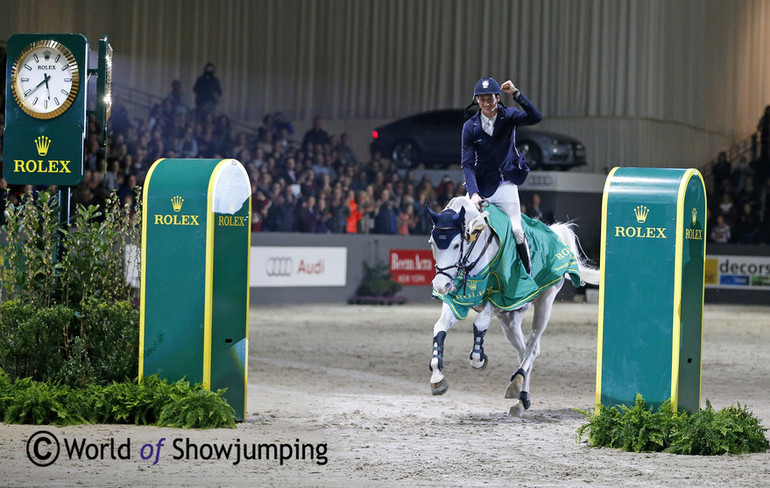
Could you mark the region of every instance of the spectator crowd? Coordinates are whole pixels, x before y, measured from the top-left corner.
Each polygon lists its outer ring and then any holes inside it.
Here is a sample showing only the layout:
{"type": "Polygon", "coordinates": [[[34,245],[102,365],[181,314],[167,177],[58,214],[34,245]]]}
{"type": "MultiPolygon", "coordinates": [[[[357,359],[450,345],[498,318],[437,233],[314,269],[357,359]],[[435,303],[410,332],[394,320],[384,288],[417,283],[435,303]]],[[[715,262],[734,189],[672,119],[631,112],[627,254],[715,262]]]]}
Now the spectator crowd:
{"type": "Polygon", "coordinates": [[[770,105],[765,110],[758,126],[759,140],[759,149],[757,157],[750,161],[746,156],[739,157],[734,165],[729,161],[726,152],[721,152],[712,168],[713,185],[708,197],[709,208],[708,235],[709,242],[724,243],[759,244],[764,245],[770,244],[770,105]]]}
{"type": "MultiPolygon", "coordinates": [[[[234,131],[228,115],[214,113],[212,97],[202,97],[203,103],[190,106],[179,82],[174,80],[170,93],[144,117],[132,118],[118,96],[114,100],[110,122],[110,139],[107,152],[99,145],[100,128],[93,116],[88,119],[83,182],[73,189],[72,203],[100,206],[114,192],[124,204],[135,208],[135,188],[141,187],[152,163],[160,158],[235,158],[245,165],[252,187],[252,231],[336,233],[428,234],[432,224],[425,208],[426,204],[438,211],[455,195],[463,193],[462,186],[446,179],[435,187],[427,176],[417,181],[412,172],[403,172],[376,154],[367,162],[361,161],[351,147],[348,134],[331,135],[324,129],[321,118],[314,118],[312,127],[299,138],[291,122],[279,112],[266,115],[255,132],[234,131]]],[[[2,182],[9,201],[16,202],[37,190],[31,186],[6,189],[2,182]]],[[[207,66],[205,76],[210,75],[212,67],[207,66]]]]}
{"type": "MultiPolygon", "coordinates": [[[[152,163],[160,158],[235,158],[245,165],[252,187],[252,231],[257,232],[303,232],[326,233],[428,234],[432,225],[425,206],[439,211],[455,196],[466,193],[463,185],[445,176],[436,187],[426,175],[417,180],[412,171],[399,171],[394,164],[374,153],[368,161],[361,161],[351,147],[348,134],[330,135],[316,116],[311,127],[299,138],[291,121],[279,112],[265,115],[256,131],[235,131],[229,117],[215,111],[221,88],[210,63],[195,84],[195,103],[193,107],[179,80],[173,80],[169,94],[144,117],[131,118],[119,96],[115,96],[109,126],[110,140],[106,153],[99,143],[100,128],[93,115],[88,119],[83,182],[72,191],[73,203],[100,205],[114,192],[124,205],[136,208],[135,189],[141,186],[152,163]]],[[[735,242],[747,244],[770,244],[770,150],[770,110],[769,106],[759,125],[761,144],[758,158],[750,162],[743,158],[734,167],[722,152],[712,169],[713,186],[708,197],[709,206],[708,239],[712,242],[735,242]]],[[[10,188],[0,177],[0,210],[4,209],[6,201],[16,202],[37,190],[31,186],[10,188]]],[[[553,215],[543,218],[536,194],[527,214],[551,222],[553,215]]]]}

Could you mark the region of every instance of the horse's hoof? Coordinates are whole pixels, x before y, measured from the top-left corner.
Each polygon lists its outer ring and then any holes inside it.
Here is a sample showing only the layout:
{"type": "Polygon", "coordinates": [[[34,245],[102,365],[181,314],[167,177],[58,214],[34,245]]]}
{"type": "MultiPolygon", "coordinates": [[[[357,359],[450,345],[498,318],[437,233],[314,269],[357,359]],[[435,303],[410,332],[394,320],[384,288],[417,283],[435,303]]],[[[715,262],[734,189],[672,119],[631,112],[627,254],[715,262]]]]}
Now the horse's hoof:
{"type": "Polygon", "coordinates": [[[475,362],[473,358],[470,359],[470,365],[475,369],[480,371],[484,370],[487,366],[488,362],[488,357],[484,354],[481,359],[480,361],[476,361],[475,362]]]}
{"type": "Polygon", "coordinates": [[[448,381],[444,378],[437,383],[431,383],[431,391],[434,396],[442,395],[448,390],[449,386],[448,381]]]}
{"type": "Polygon", "coordinates": [[[506,389],[505,394],[505,399],[519,399],[519,396],[522,390],[524,379],[523,375],[517,373],[512,379],[506,389]]]}
{"type": "Polygon", "coordinates": [[[509,416],[520,417],[523,415],[525,409],[521,401],[517,401],[517,403],[512,406],[509,411],[509,416]]]}

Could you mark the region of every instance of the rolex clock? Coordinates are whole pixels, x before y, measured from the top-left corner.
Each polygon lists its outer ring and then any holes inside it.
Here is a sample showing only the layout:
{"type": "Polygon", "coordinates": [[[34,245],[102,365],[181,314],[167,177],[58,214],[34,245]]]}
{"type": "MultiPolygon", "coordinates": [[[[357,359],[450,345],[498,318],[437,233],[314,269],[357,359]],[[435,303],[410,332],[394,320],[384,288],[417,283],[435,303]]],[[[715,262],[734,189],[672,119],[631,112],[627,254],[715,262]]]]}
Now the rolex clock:
{"type": "Polygon", "coordinates": [[[29,43],[17,56],[11,68],[10,81],[12,95],[19,108],[30,116],[39,119],[50,119],[65,113],[72,105],[79,92],[81,76],[78,64],[72,52],[63,43],[47,39],[29,43]]]}
{"type": "Polygon", "coordinates": [[[87,38],[79,34],[14,34],[7,40],[6,93],[3,176],[9,184],[75,186],[83,180],[83,168],[84,140],[86,132],[86,108],[89,68],[89,51],[87,38]]]}

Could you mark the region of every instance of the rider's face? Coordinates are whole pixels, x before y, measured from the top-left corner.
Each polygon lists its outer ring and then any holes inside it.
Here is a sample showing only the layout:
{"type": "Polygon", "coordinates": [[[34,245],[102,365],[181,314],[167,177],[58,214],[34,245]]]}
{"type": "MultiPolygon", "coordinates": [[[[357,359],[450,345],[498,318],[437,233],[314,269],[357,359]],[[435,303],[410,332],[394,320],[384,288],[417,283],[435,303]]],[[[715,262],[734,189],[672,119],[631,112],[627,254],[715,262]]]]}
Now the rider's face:
{"type": "Polygon", "coordinates": [[[499,95],[487,94],[483,95],[477,95],[477,101],[484,115],[490,118],[496,115],[497,109],[497,104],[499,100],[499,95]]]}

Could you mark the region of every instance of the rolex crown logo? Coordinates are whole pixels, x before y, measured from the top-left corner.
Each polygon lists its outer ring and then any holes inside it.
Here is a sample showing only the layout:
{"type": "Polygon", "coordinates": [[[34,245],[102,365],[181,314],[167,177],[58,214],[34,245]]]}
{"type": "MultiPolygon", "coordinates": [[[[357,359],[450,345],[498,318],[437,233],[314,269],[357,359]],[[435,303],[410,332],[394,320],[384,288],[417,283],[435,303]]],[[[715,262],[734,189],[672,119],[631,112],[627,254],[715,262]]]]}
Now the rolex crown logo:
{"type": "Polygon", "coordinates": [[[468,284],[468,289],[469,287],[471,291],[476,291],[477,285],[478,283],[473,281],[469,281],[468,284]]]}
{"type": "Polygon", "coordinates": [[[635,208],[634,207],[634,212],[636,219],[638,223],[644,223],[649,213],[649,208],[643,205],[640,205],[635,208]]]}
{"type": "Polygon", "coordinates": [[[697,223],[697,209],[694,207],[693,206],[692,213],[692,222],[693,224],[697,223]]]}
{"type": "Polygon", "coordinates": [[[178,195],[171,198],[171,200],[172,206],[174,211],[177,212],[181,211],[181,210],[184,200],[181,196],[178,195]]]}
{"type": "Polygon", "coordinates": [[[51,141],[48,137],[44,136],[39,136],[34,140],[37,151],[40,156],[46,156],[51,143],[51,141]]]}

